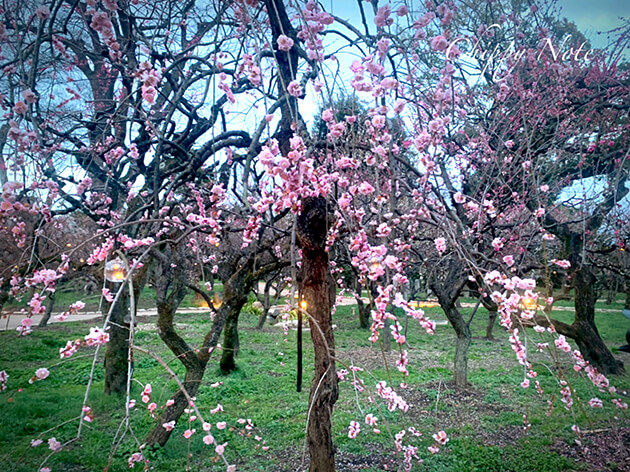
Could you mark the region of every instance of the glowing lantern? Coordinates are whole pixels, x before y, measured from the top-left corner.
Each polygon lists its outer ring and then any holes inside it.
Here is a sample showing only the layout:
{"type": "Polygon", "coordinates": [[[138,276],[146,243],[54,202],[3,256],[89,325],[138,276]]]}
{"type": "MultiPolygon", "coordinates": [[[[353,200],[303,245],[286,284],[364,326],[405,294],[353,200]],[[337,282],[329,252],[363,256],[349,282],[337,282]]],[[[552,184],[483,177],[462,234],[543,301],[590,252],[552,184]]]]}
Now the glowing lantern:
{"type": "Polygon", "coordinates": [[[373,258],[372,260],[371,267],[372,271],[374,271],[375,272],[380,270],[382,266],[380,260],[376,258],[373,258]]]}
{"type": "Polygon", "coordinates": [[[527,297],[522,297],[520,301],[520,308],[527,310],[536,310],[538,307],[537,300],[532,297],[529,297],[525,296],[527,297]]]}
{"type": "Polygon", "coordinates": [[[127,264],[121,258],[117,258],[105,264],[105,276],[106,280],[112,282],[119,283],[125,280],[128,274],[129,269],[127,264]]]}
{"type": "Polygon", "coordinates": [[[223,303],[223,299],[221,295],[217,292],[215,292],[213,296],[213,303],[212,301],[213,306],[215,309],[219,309],[222,305],[223,303]]]}
{"type": "Polygon", "coordinates": [[[300,306],[302,310],[306,310],[308,305],[307,306],[307,302],[304,300],[303,299],[300,303],[300,306]]]}

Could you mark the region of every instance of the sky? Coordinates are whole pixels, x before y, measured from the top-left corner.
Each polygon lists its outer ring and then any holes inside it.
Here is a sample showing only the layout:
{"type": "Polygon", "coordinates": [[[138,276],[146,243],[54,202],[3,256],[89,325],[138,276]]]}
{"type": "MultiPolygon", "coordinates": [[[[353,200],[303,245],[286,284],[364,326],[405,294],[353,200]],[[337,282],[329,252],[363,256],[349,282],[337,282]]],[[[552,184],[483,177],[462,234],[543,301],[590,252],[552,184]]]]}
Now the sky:
{"type": "Polygon", "coordinates": [[[613,29],[622,25],[622,20],[618,17],[625,17],[625,19],[630,21],[630,0],[558,0],[558,5],[562,8],[561,15],[572,21],[577,25],[579,30],[589,39],[593,47],[601,48],[607,45],[606,35],[598,35],[598,31],[607,31],[613,29]]]}

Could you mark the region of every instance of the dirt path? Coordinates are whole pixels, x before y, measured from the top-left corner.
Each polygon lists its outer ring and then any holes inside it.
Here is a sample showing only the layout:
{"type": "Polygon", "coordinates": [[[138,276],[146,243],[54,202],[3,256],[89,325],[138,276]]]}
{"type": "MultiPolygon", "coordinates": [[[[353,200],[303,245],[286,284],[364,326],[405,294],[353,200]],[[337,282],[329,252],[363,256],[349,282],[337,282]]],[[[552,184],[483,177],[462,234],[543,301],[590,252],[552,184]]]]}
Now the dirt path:
{"type": "MultiPolygon", "coordinates": [[[[17,312],[10,313],[4,312],[0,318],[0,331],[14,330],[21,325],[21,320],[26,317],[23,313],[17,312]]],[[[64,322],[97,320],[102,321],[102,314],[99,312],[87,312],[68,316],[64,322]]],[[[208,308],[196,307],[190,308],[182,308],[177,310],[177,313],[203,313],[208,308]]],[[[137,316],[157,316],[157,310],[155,309],[140,309],[137,316]]],[[[356,305],[356,300],[352,297],[345,297],[339,305],[356,305]]],[[[620,313],[619,309],[597,308],[596,311],[607,313],[620,313]]],[[[36,329],[43,315],[34,315],[32,327],[36,329]]],[[[553,311],[575,311],[575,307],[558,307],[554,306],[553,311]]],[[[49,323],[57,323],[60,322],[53,318],[61,313],[54,313],[51,317],[49,323]]],[[[474,303],[463,302],[462,306],[467,308],[474,307],[474,303]]],[[[282,308],[282,306],[273,307],[276,308],[282,308]]]]}
{"type": "MultiPolygon", "coordinates": [[[[26,317],[23,313],[18,312],[16,313],[3,313],[0,319],[0,331],[10,330],[14,330],[21,325],[21,320],[26,317]]],[[[96,320],[96,325],[100,324],[103,319],[101,312],[86,312],[84,313],[70,315],[62,322],[85,321],[96,320]]],[[[206,308],[180,308],[176,313],[201,313],[209,310],[206,308]]],[[[138,309],[137,316],[157,316],[157,310],[155,309],[138,309]]],[[[34,315],[32,327],[36,329],[43,315],[34,315]]],[[[53,317],[61,313],[53,313],[49,323],[60,323],[53,317]]]]}

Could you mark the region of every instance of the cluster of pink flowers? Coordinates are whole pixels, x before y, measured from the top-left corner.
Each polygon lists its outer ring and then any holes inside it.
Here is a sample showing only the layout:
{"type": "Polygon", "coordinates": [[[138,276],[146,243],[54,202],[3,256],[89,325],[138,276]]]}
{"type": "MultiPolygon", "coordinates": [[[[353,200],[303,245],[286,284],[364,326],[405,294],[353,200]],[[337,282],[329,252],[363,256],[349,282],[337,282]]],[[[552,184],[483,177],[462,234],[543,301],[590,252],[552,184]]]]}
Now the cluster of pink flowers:
{"type": "Polygon", "coordinates": [[[77,190],[76,188],[77,195],[81,195],[85,193],[85,191],[86,191],[91,188],[92,184],[92,179],[88,177],[85,177],[87,178],[81,180],[81,181],[77,186],[77,190]]]}
{"type": "Polygon", "coordinates": [[[365,417],[365,424],[372,427],[375,434],[380,434],[380,429],[378,429],[378,417],[372,414],[367,414],[365,417]]]}
{"type": "Polygon", "coordinates": [[[101,262],[105,260],[113,247],[114,243],[114,238],[110,238],[100,246],[95,249],[87,259],[87,265],[93,265],[97,263],[97,262],[101,262]]]}
{"type": "Polygon", "coordinates": [[[50,450],[54,452],[56,452],[60,451],[62,446],[60,442],[54,437],[50,437],[48,441],[48,445],[50,450]]]}
{"type": "Polygon", "coordinates": [[[444,431],[439,431],[439,432],[433,435],[433,437],[435,441],[435,443],[427,448],[432,454],[437,454],[440,450],[440,445],[445,445],[449,440],[449,439],[444,431]]]}
{"type": "Polygon", "coordinates": [[[84,337],[86,346],[92,346],[103,345],[109,342],[110,337],[108,333],[102,330],[98,327],[90,328],[90,333],[84,337]]]}
{"type": "Polygon", "coordinates": [[[152,237],[148,237],[141,239],[134,239],[127,236],[127,235],[122,234],[118,236],[118,241],[122,243],[125,249],[130,249],[140,247],[153,245],[156,240],[152,237]]]}
{"type": "Polygon", "coordinates": [[[147,62],[142,62],[139,67],[138,71],[136,72],[136,76],[141,83],[142,81],[141,92],[143,99],[150,105],[154,104],[157,94],[157,88],[161,80],[161,73],[153,68],[153,66],[147,62]]]}
{"type": "Polygon", "coordinates": [[[25,282],[26,286],[30,287],[34,286],[38,284],[43,284],[45,289],[48,291],[53,292],[55,291],[55,281],[63,275],[52,269],[40,269],[42,270],[35,271],[32,276],[27,278],[25,282]]]}
{"type": "Polygon", "coordinates": [[[552,259],[550,262],[564,269],[567,269],[571,267],[571,263],[570,262],[566,260],[552,259]]]}
{"type": "Polygon", "coordinates": [[[302,95],[304,94],[303,89],[299,82],[295,80],[294,80],[289,83],[289,84],[287,88],[288,93],[293,96],[298,98],[303,96],[302,95]]]}
{"type": "Polygon", "coordinates": [[[16,329],[16,330],[21,336],[25,336],[32,333],[32,329],[31,328],[33,321],[31,317],[26,317],[21,320],[21,324],[16,329]]]}
{"type": "Polygon", "coordinates": [[[143,390],[141,398],[144,403],[149,403],[151,399],[152,389],[152,388],[151,384],[146,384],[144,389],[143,390]]]}
{"type": "Polygon", "coordinates": [[[573,405],[573,401],[571,388],[568,385],[565,380],[560,381],[561,386],[560,393],[562,397],[561,400],[564,403],[567,410],[570,410],[573,405]]]}
{"type": "Polygon", "coordinates": [[[569,354],[572,350],[571,346],[568,343],[566,339],[563,335],[560,335],[554,342],[555,346],[560,350],[569,354]]]}
{"type": "Polygon", "coordinates": [[[322,40],[320,34],[324,31],[326,26],[334,23],[334,18],[329,14],[321,10],[318,3],[313,0],[309,0],[306,4],[301,16],[304,20],[298,33],[298,38],[304,41],[308,58],[312,60],[322,61],[324,58],[322,40]]]}
{"type": "Polygon", "coordinates": [[[60,358],[70,358],[81,346],[96,346],[106,344],[109,340],[109,333],[106,332],[97,327],[90,328],[90,333],[84,337],[84,340],[78,339],[74,341],[67,341],[66,346],[60,349],[60,358]]]}
{"type": "Polygon", "coordinates": [[[294,43],[293,39],[285,35],[279,35],[277,41],[278,49],[282,51],[288,51],[293,47],[294,43]]]}
{"type": "Polygon", "coordinates": [[[128,459],[128,467],[130,468],[134,468],[135,464],[146,460],[141,452],[136,452],[131,455],[128,459]]]}
{"type": "Polygon", "coordinates": [[[5,391],[7,388],[7,384],[9,376],[5,370],[1,370],[3,371],[0,371],[0,391],[5,391]]]}
{"type": "Polygon", "coordinates": [[[441,237],[439,237],[434,240],[434,244],[436,249],[441,256],[445,251],[446,251],[447,247],[445,238],[441,237]]]}
{"type": "Polygon", "coordinates": [[[13,108],[14,112],[22,115],[27,113],[28,109],[28,104],[32,104],[37,102],[38,98],[32,90],[27,89],[22,92],[23,99],[16,102],[13,108]]]}
{"type": "Polygon", "coordinates": [[[355,421],[351,421],[349,426],[348,437],[352,439],[353,439],[357,437],[361,429],[360,430],[360,425],[359,423],[355,421]]]}
{"type": "Polygon", "coordinates": [[[78,339],[73,342],[69,341],[67,341],[66,346],[62,348],[60,348],[60,358],[68,358],[72,356],[81,346],[83,342],[79,339],[78,339]]]}
{"type": "Polygon", "coordinates": [[[377,27],[382,27],[389,26],[393,24],[393,19],[389,16],[391,16],[391,6],[388,4],[379,8],[378,9],[374,19],[374,22],[377,27]]]}
{"type": "Polygon", "coordinates": [[[86,405],[82,407],[82,416],[83,420],[89,423],[93,422],[94,418],[94,414],[93,410],[88,406],[86,405]]]}
{"type": "Polygon", "coordinates": [[[99,33],[106,45],[110,49],[109,53],[111,60],[118,60],[121,56],[120,49],[120,45],[117,41],[114,34],[113,25],[111,21],[110,16],[106,11],[95,11],[91,9],[87,12],[92,14],[92,19],[90,25],[92,29],[99,33]]]}
{"type": "Polygon", "coordinates": [[[412,318],[417,320],[422,328],[429,334],[435,334],[436,325],[435,322],[426,318],[424,311],[421,309],[412,307],[410,303],[403,298],[402,294],[397,293],[393,301],[393,305],[404,310],[406,314],[412,318]]]}
{"type": "Polygon", "coordinates": [[[409,406],[405,400],[400,396],[390,387],[388,387],[386,381],[381,381],[377,383],[376,391],[379,397],[387,402],[387,407],[389,411],[395,411],[397,408],[404,412],[408,411],[409,406]]]}

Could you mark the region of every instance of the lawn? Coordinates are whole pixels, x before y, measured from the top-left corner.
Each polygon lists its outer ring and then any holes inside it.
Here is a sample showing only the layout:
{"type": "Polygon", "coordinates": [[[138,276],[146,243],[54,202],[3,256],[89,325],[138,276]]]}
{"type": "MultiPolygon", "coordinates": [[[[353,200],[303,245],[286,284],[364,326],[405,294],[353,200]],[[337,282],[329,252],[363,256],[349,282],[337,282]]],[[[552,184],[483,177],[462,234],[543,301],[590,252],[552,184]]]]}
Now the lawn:
{"type": "MultiPolygon", "coordinates": [[[[473,340],[470,353],[470,389],[456,391],[449,385],[454,354],[454,335],[449,326],[439,326],[436,335],[428,336],[411,319],[408,328],[410,375],[406,380],[396,369],[397,352],[385,353],[367,340],[369,332],[360,330],[353,306],[342,306],[334,316],[338,369],[360,366],[365,390],[358,393],[348,380],[340,383],[340,397],[335,407],[333,429],[339,471],[397,470],[402,456],[393,454],[393,435],[405,429],[404,443],[417,446],[422,465],[414,460],[414,470],[441,471],[547,471],[630,470],[626,449],[630,436],[629,414],[612,406],[608,393],[601,393],[572,370],[566,357],[556,366],[540,354],[530,354],[544,393],[541,399],[534,388],[522,389],[523,371],[516,360],[504,329],[495,328],[496,341],[484,340],[486,315],[481,309],[473,323],[473,340]],[[370,402],[377,381],[385,379],[409,404],[409,413],[390,412],[380,400],[370,402]],[[581,399],[569,413],[560,401],[556,374],[562,372],[581,399]],[[451,440],[435,456],[426,449],[434,443],[431,435],[444,429],[451,440]],[[378,435],[362,419],[370,412],[380,418],[378,435]],[[361,422],[361,431],[355,440],[348,437],[348,424],[353,420],[361,422]],[[604,409],[593,409],[584,403],[596,396],[604,400],[604,409]],[[571,425],[578,424],[584,432],[579,447],[571,425]],[[423,434],[417,438],[410,433],[410,426],[423,434]],[[531,426],[525,431],[523,414],[531,426]],[[405,389],[398,387],[403,380],[409,387],[405,389]]],[[[309,333],[305,333],[305,388],[299,394],[295,389],[296,334],[268,325],[256,331],[257,315],[247,312],[241,315],[239,370],[228,376],[219,375],[216,356],[212,359],[196,401],[210,423],[227,422],[227,429],[211,429],[219,443],[228,442],[225,456],[241,470],[268,472],[305,470],[305,430],[312,365],[309,333]],[[237,420],[249,418],[256,428],[248,430],[237,420]],[[210,411],[220,403],[225,411],[213,415],[210,411]]],[[[35,471],[50,452],[47,442],[51,436],[62,442],[74,438],[94,348],[83,348],[72,358],[59,361],[59,349],[69,340],[85,336],[93,323],[54,324],[23,339],[10,332],[0,332],[0,369],[9,373],[8,389],[0,394],[0,471],[35,471]],[[29,380],[39,366],[51,370],[48,378],[29,385],[29,380]],[[31,440],[41,438],[45,443],[31,448],[31,440]]],[[[124,399],[103,396],[103,369],[99,363],[89,401],[96,417],[84,430],[82,438],[50,457],[47,465],[54,471],[128,471],[127,458],[139,448],[129,433],[112,454],[112,444],[124,415],[124,399]]],[[[218,461],[213,447],[202,443],[203,430],[198,422],[192,423],[197,432],[188,440],[182,435],[189,425],[183,416],[166,447],[146,454],[154,471],[223,471],[226,467],[218,461]]],[[[130,416],[134,434],[140,442],[155,422],[139,398],[146,382],[153,386],[152,400],[162,406],[176,388],[175,383],[152,357],[137,355],[132,396],[139,403],[130,416]]],[[[630,367],[630,355],[615,350],[623,343],[628,321],[620,312],[601,312],[597,316],[600,332],[614,352],[630,367]]],[[[180,375],[184,372],[160,342],[151,318],[144,318],[136,334],[137,344],[161,356],[180,375]]],[[[209,326],[208,314],[178,315],[177,326],[191,345],[199,343],[209,326]]],[[[620,399],[630,387],[630,375],[612,378],[620,399]]],[[[439,308],[427,308],[432,319],[444,319],[439,308]]],[[[560,318],[570,318],[571,312],[553,312],[560,318]]],[[[531,330],[530,336],[535,342],[538,335],[531,330]]]]}

